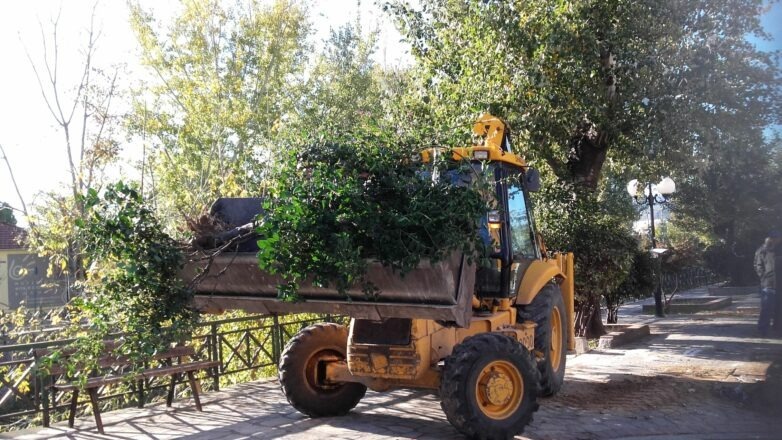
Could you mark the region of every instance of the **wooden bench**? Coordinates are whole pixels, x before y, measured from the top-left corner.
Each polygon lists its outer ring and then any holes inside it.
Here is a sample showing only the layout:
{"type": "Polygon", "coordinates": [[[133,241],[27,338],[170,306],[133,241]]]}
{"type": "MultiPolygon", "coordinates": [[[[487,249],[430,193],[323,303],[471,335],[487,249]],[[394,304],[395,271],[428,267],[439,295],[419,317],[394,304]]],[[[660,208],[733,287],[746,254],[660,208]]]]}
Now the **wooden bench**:
{"type": "MultiPolygon", "coordinates": [[[[62,351],[60,355],[61,361],[51,366],[47,372],[51,379],[50,390],[72,393],[69,413],[68,426],[73,428],[80,390],[85,390],[89,396],[98,431],[104,435],[104,430],[99,408],[98,393],[100,388],[126,381],[140,382],[146,379],[170,376],[166,404],[169,408],[172,404],[177,380],[183,375],[187,376],[197,410],[202,411],[200,399],[201,388],[200,383],[195,377],[195,373],[201,370],[217,369],[219,361],[199,361],[195,359],[195,349],[189,346],[176,346],[167,351],[156,354],[150,358],[150,362],[161,364],[160,366],[148,367],[124,373],[121,370],[133,366],[129,359],[109,354],[116,346],[115,341],[105,341],[103,350],[106,354],[97,361],[99,372],[86,372],[92,376],[87,378],[83,386],[75,380],[58,384],[58,378],[67,371],[61,362],[74,354],[73,350],[62,351]],[[120,370],[121,373],[110,372],[103,374],[106,370],[120,370]]],[[[38,349],[33,352],[37,363],[54,351],[47,349],[38,349]]],[[[143,396],[139,396],[139,407],[143,406],[143,396]]]]}

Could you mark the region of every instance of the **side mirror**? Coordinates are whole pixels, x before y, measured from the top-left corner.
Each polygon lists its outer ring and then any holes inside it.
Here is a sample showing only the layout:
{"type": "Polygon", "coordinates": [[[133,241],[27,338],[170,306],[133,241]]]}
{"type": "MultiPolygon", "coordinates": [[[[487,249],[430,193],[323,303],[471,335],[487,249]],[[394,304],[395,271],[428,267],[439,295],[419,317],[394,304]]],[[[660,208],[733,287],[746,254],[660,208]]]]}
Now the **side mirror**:
{"type": "Polygon", "coordinates": [[[525,176],[525,185],[528,191],[533,192],[538,192],[541,188],[540,175],[539,171],[531,167],[526,170],[525,176]]]}

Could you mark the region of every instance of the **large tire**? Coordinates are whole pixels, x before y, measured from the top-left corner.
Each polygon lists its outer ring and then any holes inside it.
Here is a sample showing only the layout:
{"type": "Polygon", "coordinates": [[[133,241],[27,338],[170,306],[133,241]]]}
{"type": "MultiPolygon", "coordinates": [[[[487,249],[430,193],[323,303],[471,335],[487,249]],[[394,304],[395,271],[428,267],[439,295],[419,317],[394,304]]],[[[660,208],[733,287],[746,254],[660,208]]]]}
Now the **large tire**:
{"type": "Polygon", "coordinates": [[[318,379],[318,359],[331,358],[345,359],[347,346],[347,330],[344,326],[332,323],[320,323],[305,328],[296,334],[288,343],[283,351],[279,365],[279,378],[282,389],[289,403],[300,412],[311,417],[341,416],[346,414],[357,405],[366,392],[366,385],[352,382],[335,384],[324,383],[318,379]]]}
{"type": "Polygon", "coordinates": [[[538,357],[538,368],[540,372],[540,383],[539,390],[541,396],[550,396],[556,394],[562,387],[565,375],[567,340],[567,315],[560,289],[554,285],[548,285],[542,289],[529,305],[518,307],[518,321],[532,320],[537,324],[535,331],[535,351],[541,353],[543,357],[538,357]]]}
{"type": "Polygon", "coordinates": [[[448,420],[456,429],[469,438],[488,440],[512,438],[521,432],[532,420],[533,413],[538,409],[537,399],[538,373],[531,355],[524,346],[507,336],[495,333],[483,333],[469,338],[454,348],[453,353],[445,359],[440,388],[441,406],[448,420]]]}

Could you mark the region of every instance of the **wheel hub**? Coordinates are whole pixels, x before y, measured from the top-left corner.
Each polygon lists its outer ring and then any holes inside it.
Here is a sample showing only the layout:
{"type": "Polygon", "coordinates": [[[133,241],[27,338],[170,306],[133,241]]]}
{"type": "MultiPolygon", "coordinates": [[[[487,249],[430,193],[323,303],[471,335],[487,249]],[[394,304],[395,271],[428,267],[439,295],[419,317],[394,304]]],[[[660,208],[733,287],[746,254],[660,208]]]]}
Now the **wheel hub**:
{"type": "Polygon", "coordinates": [[[513,383],[508,375],[497,371],[493,371],[489,373],[489,378],[485,386],[485,394],[489,402],[494,405],[506,405],[510,400],[513,393],[513,383]]]}
{"type": "Polygon", "coordinates": [[[326,378],[326,364],[330,362],[336,362],[345,359],[341,354],[334,350],[328,349],[324,349],[313,354],[307,361],[304,373],[308,383],[313,389],[328,390],[336,390],[344,384],[338,382],[336,383],[329,382],[326,378]]]}
{"type": "Polygon", "coordinates": [[[480,410],[488,417],[497,420],[503,420],[510,416],[519,406],[523,400],[524,386],[520,371],[512,364],[505,360],[497,360],[491,362],[484,367],[478,375],[475,389],[477,402],[480,410]]]}

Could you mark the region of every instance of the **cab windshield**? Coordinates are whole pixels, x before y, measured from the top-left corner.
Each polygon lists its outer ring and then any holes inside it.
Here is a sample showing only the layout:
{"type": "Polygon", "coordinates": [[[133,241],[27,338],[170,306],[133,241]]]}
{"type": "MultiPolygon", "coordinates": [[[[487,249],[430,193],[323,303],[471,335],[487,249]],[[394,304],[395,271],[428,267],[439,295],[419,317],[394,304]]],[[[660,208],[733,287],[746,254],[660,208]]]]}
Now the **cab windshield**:
{"type": "Polygon", "coordinates": [[[500,227],[488,223],[488,215],[482,216],[479,232],[485,247],[477,275],[477,288],[480,296],[496,296],[502,294],[502,270],[509,270],[509,295],[514,296],[524,270],[530,261],[540,257],[536,240],[529,201],[524,188],[524,173],[520,170],[497,163],[474,162],[456,169],[449,170],[442,176],[454,185],[461,186],[477,185],[487,204],[487,212],[494,211],[500,214],[504,221],[500,227]],[[503,268],[503,261],[507,261],[510,265],[503,268]]]}

